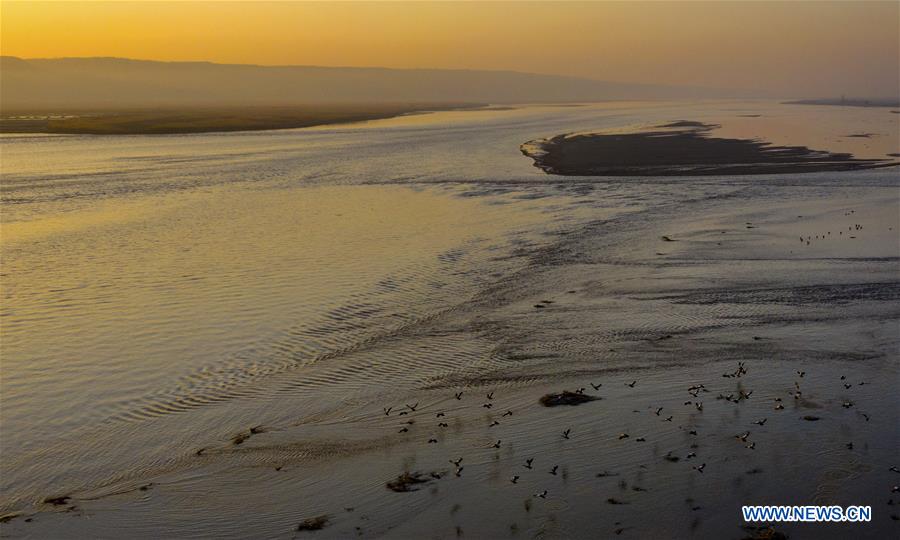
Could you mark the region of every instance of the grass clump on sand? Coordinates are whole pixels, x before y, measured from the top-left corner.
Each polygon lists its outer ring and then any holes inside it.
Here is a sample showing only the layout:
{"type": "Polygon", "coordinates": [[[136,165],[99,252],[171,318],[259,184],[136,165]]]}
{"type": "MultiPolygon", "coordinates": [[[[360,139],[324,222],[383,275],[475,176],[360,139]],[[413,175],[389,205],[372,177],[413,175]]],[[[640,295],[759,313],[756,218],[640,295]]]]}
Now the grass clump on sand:
{"type": "Polygon", "coordinates": [[[313,531],[320,530],[327,526],[329,521],[329,515],[322,515],[315,517],[306,519],[297,525],[297,531],[313,531]]]}

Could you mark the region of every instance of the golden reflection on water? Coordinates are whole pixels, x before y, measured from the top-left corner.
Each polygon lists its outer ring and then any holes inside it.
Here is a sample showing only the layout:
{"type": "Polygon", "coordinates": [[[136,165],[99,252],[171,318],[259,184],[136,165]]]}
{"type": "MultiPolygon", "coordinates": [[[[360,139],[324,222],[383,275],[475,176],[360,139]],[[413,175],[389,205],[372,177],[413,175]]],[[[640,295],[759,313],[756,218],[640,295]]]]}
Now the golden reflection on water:
{"type": "MultiPolygon", "coordinates": [[[[36,241],[55,235],[76,233],[85,229],[107,226],[144,219],[170,211],[175,207],[187,204],[187,201],[179,200],[171,196],[161,196],[133,200],[99,201],[92,207],[62,213],[57,215],[46,214],[34,219],[0,224],[0,239],[5,243],[16,243],[28,241],[36,241]]],[[[191,198],[191,194],[185,194],[182,198],[186,197],[191,198]]]]}
{"type": "MultiPolygon", "coordinates": [[[[84,402],[103,394],[103,406],[82,410],[77,416],[110,414],[119,407],[118,400],[129,401],[205,364],[226,363],[243,345],[256,343],[259,366],[265,365],[267,339],[290,328],[302,334],[304,325],[346,304],[377,304],[402,311],[409,294],[430,295],[436,300],[464,279],[445,253],[451,252],[473,264],[487,256],[490,246],[502,244],[506,234],[541,220],[541,201],[520,201],[514,205],[487,205],[488,199],[450,196],[439,188],[419,190],[396,186],[330,186],[282,190],[216,189],[103,204],[98,208],[4,226],[4,325],[3,397],[9,419],[48,415],[39,404],[82,385],[91,385],[84,402]],[[446,291],[427,289],[434,282],[447,283],[446,291]],[[69,376],[60,379],[51,369],[64,367],[69,376]],[[377,288],[386,279],[392,286],[377,288]]],[[[311,355],[349,338],[336,331],[334,336],[308,335],[295,353],[311,355]]]]}

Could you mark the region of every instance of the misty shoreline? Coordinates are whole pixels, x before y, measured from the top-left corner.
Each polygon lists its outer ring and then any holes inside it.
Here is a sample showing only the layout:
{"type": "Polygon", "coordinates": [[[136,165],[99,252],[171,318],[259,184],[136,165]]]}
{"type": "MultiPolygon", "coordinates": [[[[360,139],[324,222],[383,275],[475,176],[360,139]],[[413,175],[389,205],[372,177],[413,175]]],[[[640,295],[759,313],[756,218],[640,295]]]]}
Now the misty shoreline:
{"type": "Polygon", "coordinates": [[[284,107],[241,107],[149,109],[55,114],[25,112],[0,118],[0,134],[76,134],[99,135],[161,135],[292,129],[384,119],[405,115],[447,110],[472,109],[487,106],[483,104],[467,103],[450,104],[442,103],[396,104],[319,105],[284,107]]]}
{"type": "Polygon", "coordinates": [[[813,99],[793,100],[784,102],[784,104],[793,105],[809,105],[832,106],[857,107],[866,107],[893,108],[900,107],[900,100],[893,98],[875,98],[871,99],[851,98],[827,98],[825,99],[813,99]]]}

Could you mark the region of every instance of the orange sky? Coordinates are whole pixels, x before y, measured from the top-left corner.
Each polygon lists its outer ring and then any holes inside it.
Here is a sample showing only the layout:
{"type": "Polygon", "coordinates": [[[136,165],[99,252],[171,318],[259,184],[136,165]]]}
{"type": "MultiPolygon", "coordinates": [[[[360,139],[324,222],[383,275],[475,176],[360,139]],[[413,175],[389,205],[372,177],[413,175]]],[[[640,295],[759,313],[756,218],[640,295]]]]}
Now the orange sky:
{"type": "Polygon", "coordinates": [[[109,56],[164,60],[202,60],[236,63],[501,69],[570,75],[609,80],[758,89],[791,94],[828,92],[870,96],[891,96],[897,93],[900,2],[582,2],[479,3],[467,2],[72,2],[2,1],[0,13],[0,48],[3,54],[24,57],[109,56]]]}

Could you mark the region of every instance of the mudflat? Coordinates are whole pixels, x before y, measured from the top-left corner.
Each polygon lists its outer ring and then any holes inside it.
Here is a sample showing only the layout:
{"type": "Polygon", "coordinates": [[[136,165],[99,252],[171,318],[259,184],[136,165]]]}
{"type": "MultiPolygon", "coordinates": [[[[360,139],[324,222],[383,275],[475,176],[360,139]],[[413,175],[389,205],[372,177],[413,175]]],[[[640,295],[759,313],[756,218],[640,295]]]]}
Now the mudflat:
{"type": "Polygon", "coordinates": [[[534,159],[536,166],[548,173],[571,176],[687,176],[773,174],[861,170],[898,165],[895,161],[884,159],[859,159],[850,154],[811,149],[805,146],[777,146],[762,140],[714,137],[710,134],[720,125],[688,120],[680,120],[630,132],[560,134],[547,139],[533,140],[521,145],[522,152],[534,159]]]}

